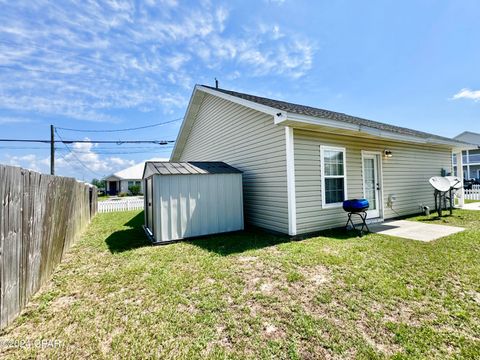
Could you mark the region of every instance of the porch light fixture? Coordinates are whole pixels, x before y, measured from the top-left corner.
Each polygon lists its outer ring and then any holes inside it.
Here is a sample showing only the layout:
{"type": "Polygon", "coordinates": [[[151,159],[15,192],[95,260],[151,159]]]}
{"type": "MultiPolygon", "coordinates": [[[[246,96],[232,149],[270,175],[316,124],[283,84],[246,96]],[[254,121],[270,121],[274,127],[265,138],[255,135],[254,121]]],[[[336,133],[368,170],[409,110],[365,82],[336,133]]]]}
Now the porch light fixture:
{"type": "Polygon", "coordinates": [[[388,150],[384,150],[384,154],[385,158],[391,158],[393,156],[392,151],[388,150]]]}

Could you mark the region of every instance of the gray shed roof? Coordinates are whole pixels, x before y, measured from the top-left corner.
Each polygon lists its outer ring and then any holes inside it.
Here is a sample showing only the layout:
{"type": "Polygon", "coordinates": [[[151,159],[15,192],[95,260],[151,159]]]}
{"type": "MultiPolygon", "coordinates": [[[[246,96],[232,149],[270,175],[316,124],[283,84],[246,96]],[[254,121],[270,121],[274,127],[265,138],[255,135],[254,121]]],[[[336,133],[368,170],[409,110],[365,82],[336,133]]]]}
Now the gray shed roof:
{"type": "Polygon", "coordinates": [[[241,171],[223,162],[146,162],[143,175],[144,179],[156,174],[161,175],[187,175],[210,174],[227,174],[242,173],[241,171]]]}
{"type": "Polygon", "coordinates": [[[394,133],[428,139],[436,139],[441,141],[456,142],[460,144],[468,144],[462,139],[453,139],[432,134],[407,128],[370,120],[337,112],[283,101],[271,99],[243,93],[202,85],[203,87],[253,102],[291,113],[339,121],[356,125],[364,126],[380,130],[387,131],[394,133]]]}

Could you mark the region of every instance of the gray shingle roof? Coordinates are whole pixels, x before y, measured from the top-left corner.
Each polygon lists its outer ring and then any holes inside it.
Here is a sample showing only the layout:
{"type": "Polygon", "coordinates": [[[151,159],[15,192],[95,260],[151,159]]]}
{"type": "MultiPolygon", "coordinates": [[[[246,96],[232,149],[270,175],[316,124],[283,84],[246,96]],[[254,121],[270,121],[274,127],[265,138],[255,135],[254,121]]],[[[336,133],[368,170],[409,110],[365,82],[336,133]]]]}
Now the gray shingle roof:
{"type": "Polygon", "coordinates": [[[210,174],[226,174],[241,173],[241,171],[223,162],[146,162],[143,177],[145,178],[155,174],[164,175],[187,175],[210,174]]]}
{"type": "Polygon", "coordinates": [[[454,137],[455,140],[467,142],[473,144],[480,145],[480,133],[477,133],[469,131],[464,131],[464,132],[454,137]]]}
{"type": "Polygon", "coordinates": [[[467,144],[465,142],[424,132],[370,120],[337,112],[288,102],[261,97],[249,94],[202,85],[207,88],[246,100],[291,113],[339,121],[356,125],[364,126],[372,128],[399,134],[404,135],[417,137],[425,139],[436,139],[441,141],[456,142],[460,144],[467,144]]]}

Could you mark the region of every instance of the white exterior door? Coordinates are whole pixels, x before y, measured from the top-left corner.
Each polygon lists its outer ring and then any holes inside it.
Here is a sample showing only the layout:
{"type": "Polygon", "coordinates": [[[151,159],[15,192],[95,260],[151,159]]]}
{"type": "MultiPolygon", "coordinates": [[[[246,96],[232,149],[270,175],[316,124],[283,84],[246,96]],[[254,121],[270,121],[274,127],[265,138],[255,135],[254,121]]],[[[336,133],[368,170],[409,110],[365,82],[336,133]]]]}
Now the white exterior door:
{"type": "Polygon", "coordinates": [[[362,156],[363,178],[363,184],[364,196],[369,202],[369,209],[367,212],[367,218],[380,218],[380,210],[382,205],[381,178],[381,155],[379,154],[363,152],[362,156]]]}

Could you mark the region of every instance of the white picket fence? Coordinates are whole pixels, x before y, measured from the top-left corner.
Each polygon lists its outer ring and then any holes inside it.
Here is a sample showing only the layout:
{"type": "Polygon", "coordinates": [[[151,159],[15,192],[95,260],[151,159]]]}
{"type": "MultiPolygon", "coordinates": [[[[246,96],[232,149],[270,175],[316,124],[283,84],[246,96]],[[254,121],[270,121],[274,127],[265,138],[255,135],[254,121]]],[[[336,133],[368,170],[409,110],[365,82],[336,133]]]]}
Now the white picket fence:
{"type": "Polygon", "coordinates": [[[480,202],[480,185],[474,185],[473,184],[472,189],[464,190],[465,198],[467,200],[479,200],[480,202]]]}
{"type": "Polygon", "coordinates": [[[137,198],[131,199],[125,198],[127,199],[115,200],[111,200],[100,202],[98,202],[98,212],[101,213],[109,212],[126,211],[144,209],[144,198],[137,198]]]}

